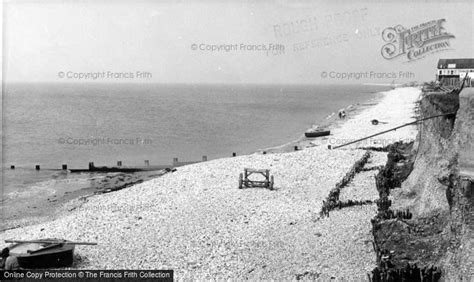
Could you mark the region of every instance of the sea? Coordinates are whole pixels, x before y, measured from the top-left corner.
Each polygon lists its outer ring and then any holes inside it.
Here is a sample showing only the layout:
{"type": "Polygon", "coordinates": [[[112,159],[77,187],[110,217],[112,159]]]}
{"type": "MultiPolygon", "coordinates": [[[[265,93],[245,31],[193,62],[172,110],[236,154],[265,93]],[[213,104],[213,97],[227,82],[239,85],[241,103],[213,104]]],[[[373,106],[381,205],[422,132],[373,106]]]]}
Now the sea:
{"type": "Polygon", "coordinates": [[[89,173],[73,174],[60,170],[64,163],[70,169],[87,168],[90,161],[97,166],[115,166],[119,160],[125,166],[143,166],[146,159],[152,165],[171,165],[173,158],[183,161],[200,161],[204,155],[209,160],[220,158],[253,153],[262,149],[281,145],[301,137],[305,131],[339,109],[373,99],[378,92],[388,90],[388,86],[362,85],[190,85],[78,83],[12,83],[6,85],[3,96],[2,157],[2,203],[55,192],[60,189],[67,190],[87,188],[94,175],[89,173]],[[35,169],[36,164],[40,166],[40,171],[35,169]]]}

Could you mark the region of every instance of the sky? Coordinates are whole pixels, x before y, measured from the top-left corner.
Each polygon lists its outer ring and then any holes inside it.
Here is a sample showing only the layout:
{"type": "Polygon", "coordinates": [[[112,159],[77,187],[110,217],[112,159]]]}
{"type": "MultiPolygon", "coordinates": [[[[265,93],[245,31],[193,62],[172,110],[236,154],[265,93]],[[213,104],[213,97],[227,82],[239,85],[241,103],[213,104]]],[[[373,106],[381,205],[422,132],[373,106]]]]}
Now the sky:
{"type": "MultiPolygon", "coordinates": [[[[288,84],[398,83],[434,80],[437,60],[441,58],[474,58],[473,2],[469,1],[324,1],[166,1],[46,0],[42,1],[5,1],[3,9],[3,77],[6,82],[128,82],[151,83],[288,84]],[[432,46],[429,52],[416,58],[409,58],[406,53],[391,59],[383,58],[382,49],[387,44],[382,35],[385,29],[400,26],[413,33],[433,25],[443,18],[442,31],[450,36],[426,41],[424,46],[432,46]]],[[[393,46],[400,46],[398,40],[393,46]]]]}

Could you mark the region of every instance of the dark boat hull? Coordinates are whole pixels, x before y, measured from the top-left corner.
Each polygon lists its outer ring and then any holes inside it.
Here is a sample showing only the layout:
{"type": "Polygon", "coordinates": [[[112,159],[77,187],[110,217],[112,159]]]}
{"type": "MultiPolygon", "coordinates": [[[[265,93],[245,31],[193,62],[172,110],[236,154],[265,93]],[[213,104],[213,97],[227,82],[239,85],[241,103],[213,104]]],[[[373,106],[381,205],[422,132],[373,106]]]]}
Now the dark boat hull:
{"type": "Polygon", "coordinates": [[[309,132],[305,132],[305,136],[308,137],[318,137],[330,135],[330,131],[328,130],[326,131],[321,131],[309,132]]]}
{"type": "Polygon", "coordinates": [[[28,245],[22,243],[11,246],[11,254],[17,257],[18,263],[21,268],[29,269],[48,268],[67,267],[72,265],[74,258],[74,254],[75,244],[67,244],[65,240],[64,242],[53,243],[44,245],[43,247],[36,250],[28,245]],[[25,249],[32,250],[27,252],[25,249]],[[14,252],[16,248],[18,252],[14,252]]]}
{"type": "Polygon", "coordinates": [[[46,268],[67,267],[71,266],[73,262],[73,258],[74,254],[73,249],[64,250],[52,253],[32,255],[25,255],[17,257],[20,267],[28,269],[46,268]]]}

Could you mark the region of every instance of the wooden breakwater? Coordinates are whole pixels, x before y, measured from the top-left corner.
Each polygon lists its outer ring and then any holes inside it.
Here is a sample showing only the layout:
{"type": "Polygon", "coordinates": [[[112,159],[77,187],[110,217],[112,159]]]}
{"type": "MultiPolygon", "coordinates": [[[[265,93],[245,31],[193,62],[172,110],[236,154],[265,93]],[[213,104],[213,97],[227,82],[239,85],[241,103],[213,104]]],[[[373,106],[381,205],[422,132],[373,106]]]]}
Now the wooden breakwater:
{"type": "MultiPolygon", "coordinates": [[[[113,167],[105,166],[95,166],[93,162],[90,162],[88,168],[86,169],[69,169],[68,171],[72,172],[72,173],[95,172],[120,172],[131,173],[145,171],[150,171],[161,170],[172,169],[172,166],[168,165],[143,166],[139,167],[125,166],[111,166],[113,167]]],[[[63,170],[65,170],[64,167],[63,170]]]]}
{"type": "MultiPolygon", "coordinates": [[[[41,168],[39,164],[35,165],[34,169],[38,171],[41,170],[60,170],[67,171],[73,173],[101,172],[107,173],[108,172],[118,172],[129,173],[149,171],[157,171],[161,170],[172,171],[177,167],[208,161],[207,156],[202,156],[202,159],[198,161],[179,161],[178,158],[173,158],[172,163],[168,165],[150,165],[150,160],[145,160],[143,166],[124,166],[122,161],[117,161],[117,164],[114,166],[96,166],[93,161],[89,163],[87,168],[70,169],[67,164],[62,164],[60,169],[52,168],[48,169],[41,168]]],[[[13,170],[17,168],[14,164],[9,167],[13,170]]],[[[233,156],[236,156],[236,153],[233,153],[233,156]]]]}

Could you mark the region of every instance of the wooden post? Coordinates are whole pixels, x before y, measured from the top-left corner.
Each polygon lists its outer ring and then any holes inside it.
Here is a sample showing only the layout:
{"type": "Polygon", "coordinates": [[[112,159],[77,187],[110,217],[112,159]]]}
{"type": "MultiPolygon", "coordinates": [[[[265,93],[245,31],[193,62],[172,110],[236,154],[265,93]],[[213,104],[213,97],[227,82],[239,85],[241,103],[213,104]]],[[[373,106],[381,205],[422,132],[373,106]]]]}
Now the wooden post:
{"type": "Polygon", "coordinates": [[[149,160],[145,160],[145,166],[149,166],[150,164],[149,165],[149,160]]]}
{"type": "Polygon", "coordinates": [[[297,151],[298,151],[298,146],[294,146],[294,150],[297,151]]]}
{"type": "Polygon", "coordinates": [[[122,166],[122,161],[117,161],[117,166],[122,166]]]}
{"type": "Polygon", "coordinates": [[[178,163],[178,158],[173,158],[173,166],[176,166],[178,163]]]}
{"type": "Polygon", "coordinates": [[[264,156],[266,153],[266,151],[263,151],[264,156]]]}
{"type": "Polygon", "coordinates": [[[473,182],[470,178],[466,177],[462,177],[461,180],[461,185],[462,189],[461,191],[467,199],[468,198],[472,198],[471,192],[472,193],[473,182]]]}
{"type": "Polygon", "coordinates": [[[38,170],[40,170],[40,165],[36,165],[35,169],[38,170]]]}
{"type": "Polygon", "coordinates": [[[63,164],[62,166],[62,170],[67,170],[67,164],[63,164]]]}
{"type": "Polygon", "coordinates": [[[202,156],[202,160],[203,162],[207,161],[207,156],[203,155],[205,156],[202,156]]]}
{"type": "Polygon", "coordinates": [[[15,169],[15,165],[11,165],[10,169],[11,167],[11,169],[15,169]]]}
{"type": "Polygon", "coordinates": [[[236,157],[236,153],[234,151],[233,153],[233,157],[236,157]]]}
{"type": "Polygon", "coordinates": [[[89,169],[91,172],[94,168],[94,163],[93,162],[89,162],[89,169]]]}
{"type": "Polygon", "coordinates": [[[328,145],[328,149],[331,150],[332,148],[332,146],[330,145],[328,145]]]}

